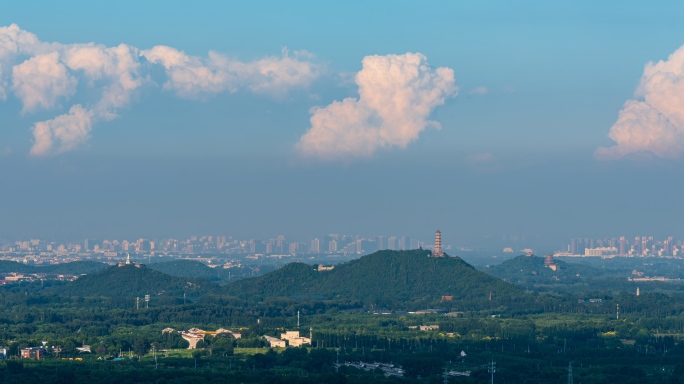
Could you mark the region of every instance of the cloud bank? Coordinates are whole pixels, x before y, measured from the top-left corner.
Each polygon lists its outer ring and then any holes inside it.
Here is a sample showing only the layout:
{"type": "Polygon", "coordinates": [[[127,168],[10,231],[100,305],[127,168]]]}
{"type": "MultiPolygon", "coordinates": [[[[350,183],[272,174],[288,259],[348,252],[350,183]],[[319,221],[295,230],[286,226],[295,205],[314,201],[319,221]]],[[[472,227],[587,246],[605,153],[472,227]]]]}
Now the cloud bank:
{"type": "Polygon", "coordinates": [[[308,60],[311,55],[302,51],[291,55],[284,49],[282,57],[268,57],[251,62],[232,60],[215,52],[210,52],[207,58],[188,55],[172,47],[157,46],[145,51],[125,44],[112,47],[92,43],[84,44],[66,44],[40,41],[37,36],[14,25],[0,28],[0,100],[6,100],[11,93],[23,104],[22,113],[68,108],[67,112],[48,120],[36,122],[33,127],[34,143],[29,153],[35,157],[70,151],[87,142],[94,125],[98,122],[116,118],[119,110],[129,105],[141,87],[153,84],[149,74],[157,65],[163,68],[167,78],[162,88],[185,98],[203,97],[224,92],[236,92],[243,89],[255,93],[280,97],[293,88],[309,86],[321,73],[319,66],[308,60]],[[88,103],[69,105],[69,101],[82,88],[90,88],[97,96],[88,103]]]}
{"type": "Polygon", "coordinates": [[[635,99],[627,101],[620,112],[617,120],[611,128],[608,137],[617,143],[611,147],[600,147],[595,152],[596,158],[608,160],[619,159],[628,155],[642,153],[650,153],[661,158],[676,158],[681,156],[684,151],[684,45],[669,56],[667,60],[655,63],[651,62],[646,65],[639,85],[635,93],[635,99]]]}
{"type": "Polygon", "coordinates": [[[439,122],[427,120],[435,107],[444,104],[446,98],[457,94],[453,70],[449,68],[432,69],[428,64],[425,56],[419,53],[407,53],[402,55],[368,56],[363,59],[361,71],[356,74],[355,81],[358,86],[359,97],[335,101],[326,107],[314,108],[310,119],[311,127],[300,139],[296,148],[305,156],[331,160],[335,159],[365,157],[372,156],[378,149],[392,147],[405,148],[411,142],[417,139],[420,133],[430,126],[440,128],[439,122]]]}

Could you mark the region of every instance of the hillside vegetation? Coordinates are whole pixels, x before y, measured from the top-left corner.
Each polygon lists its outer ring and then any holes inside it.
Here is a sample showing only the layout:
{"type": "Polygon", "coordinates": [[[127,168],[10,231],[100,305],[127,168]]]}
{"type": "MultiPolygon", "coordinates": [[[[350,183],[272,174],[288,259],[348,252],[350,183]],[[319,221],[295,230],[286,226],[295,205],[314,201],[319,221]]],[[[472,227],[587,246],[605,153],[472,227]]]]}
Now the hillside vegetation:
{"type": "Polygon", "coordinates": [[[217,269],[211,268],[204,263],[194,260],[186,260],[183,259],[179,260],[175,260],[166,262],[150,264],[148,266],[149,268],[163,273],[168,275],[180,277],[199,278],[210,280],[219,280],[222,278],[220,273],[221,271],[217,269]]]}
{"type": "Polygon", "coordinates": [[[80,277],[75,281],[60,287],[55,287],[55,294],[89,297],[95,296],[110,297],[135,297],[147,295],[182,295],[186,293],[190,295],[195,295],[211,291],[218,287],[215,283],[202,279],[171,276],[151,269],[143,265],[139,268],[134,265],[127,265],[122,267],[114,266],[99,272],[80,277]]]}
{"type": "Polygon", "coordinates": [[[67,263],[44,265],[39,265],[35,266],[7,260],[0,260],[0,273],[12,273],[12,272],[28,274],[40,273],[57,274],[72,274],[76,275],[85,274],[101,271],[109,266],[103,263],[92,261],[80,261],[67,263]]]}
{"type": "Polygon", "coordinates": [[[585,265],[570,263],[555,259],[554,262],[557,267],[555,271],[549,268],[544,266],[544,258],[535,256],[519,256],[497,265],[487,268],[486,272],[512,283],[519,284],[544,284],[561,283],[570,284],[585,280],[587,278],[600,276],[603,272],[592,267],[585,265]]]}
{"type": "Polygon", "coordinates": [[[317,271],[315,266],[302,263],[291,263],[278,270],[256,278],[242,280],[228,285],[225,289],[229,294],[241,297],[256,297],[285,296],[359,300],[368,305],[384,306],[394,308],[415,308],[421,305],[438,304],[442,296],[453,296],[453,301],[442,304],[454,307],[476,307],[502,305],[524,298],[525,294],[513,285],[475,269],[458,257],[432,258],[429,251],[414,250],[412,251],[380,251],[346,263],[338,265],[331,271],[317,271]],[[493,301],[489,301],[490,291],[493,301]]]}

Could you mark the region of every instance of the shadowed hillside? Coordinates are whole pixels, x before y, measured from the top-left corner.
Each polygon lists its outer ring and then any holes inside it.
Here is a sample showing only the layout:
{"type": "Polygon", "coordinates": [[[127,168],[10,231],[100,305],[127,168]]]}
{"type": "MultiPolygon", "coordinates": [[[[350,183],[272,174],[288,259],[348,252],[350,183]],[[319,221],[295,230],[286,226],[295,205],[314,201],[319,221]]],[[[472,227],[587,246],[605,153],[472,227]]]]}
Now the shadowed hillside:
{"type": "Polygon", "coordinates": [[[340,265],[329,271],[317,271],[315,266],[302,263],[291,263],[280,269],[257,278],[247,279],[228,285],[225,289],[231,295],[246,297],[291,296],[338,298],[364,301],[368,305],[390,306],[396,308],[439,303],[441,296],[453,296],[453,302],[444,304],[463,306],[489,306],[506,303],[525,296],[518,288],[499,279],[477,270],[458,257],[432,258],[429,251],[416,250],[412,251],[380,251],[340,265]],[[494,299],[489,301],[490,290],[494,299]]]}
{"type": "Polygon", "coordinates": [[[214,269],[199,261],[191,260],[184,260],[176,260],[148,265],[149,268],[163,273],[168,275],[180,277],[201,278],[209,280],[220,280],[221,278],[220,269],[214,269]]]}
{"type": "Polygon", "coordinates": [[[579,264],[569,263],[555,259],[556,270],[544,266],[544,258],[535,256],[519,256],[512,259],[505,261],[501,264],[488,267],[485,271],[495,276],[515,284],[533,283],[540,284],[562,283],[566,284],[570,284],[585,280],[585,279],[602,275],[601,271],[595,268],[588,266],[579,264]]]}
{"type": "Polygon", "coordinates": [[[10,272],[34,274],[35,273],[62,274],[71,274],[75,275],[86,274],[100,271],[108,267],[108,265],[103,263],[92,261],[79,261],[67,263],[34,266],[12,261],[4,260],[0,260],[0,273],[12,273],[10,272]]]}
{"type": "Polygon", "coordinates": [[[63,295],[87,296],[122,297],[133,297],[148,295],[181,295],[185,293],[194,295],[210,291],[219,287],[214,283],[203,279],[189,278],[170,276],[143,266],[127,265],[122,267],[114,266],[99,272],[80,277],[75,281],[63,286],[55,288],[55,293],[63,295]]]}

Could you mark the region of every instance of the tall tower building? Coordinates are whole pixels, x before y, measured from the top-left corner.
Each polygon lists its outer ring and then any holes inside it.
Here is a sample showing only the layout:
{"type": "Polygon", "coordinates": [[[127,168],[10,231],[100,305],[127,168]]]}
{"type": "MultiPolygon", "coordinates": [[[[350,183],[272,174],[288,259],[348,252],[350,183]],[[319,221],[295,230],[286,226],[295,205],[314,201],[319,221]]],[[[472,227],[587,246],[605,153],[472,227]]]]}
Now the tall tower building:
{"type": "Polygon", "coordinates": [[[320,241],[318,238],[314,238],[311,242],[310,253],[320,253],[320,241]]]}
{"type": "Polygon", "coordinates": [[[444,257],[444,254],[441,249],[441,231],[437,229],[435,236],[435,242],[434,246],[433,253],[432,252],[433,257],[444,257]]]}

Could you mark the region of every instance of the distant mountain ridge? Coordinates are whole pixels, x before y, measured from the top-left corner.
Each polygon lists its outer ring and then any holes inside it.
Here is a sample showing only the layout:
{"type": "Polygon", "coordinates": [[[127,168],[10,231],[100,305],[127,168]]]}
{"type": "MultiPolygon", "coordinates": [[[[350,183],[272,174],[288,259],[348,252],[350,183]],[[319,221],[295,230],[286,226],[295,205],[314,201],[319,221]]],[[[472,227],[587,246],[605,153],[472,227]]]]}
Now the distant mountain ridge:
{"type": "Polygon", "coordinates": [[[422,249],[412,251],[381,251],[338,265],[334,269],[327,271],[318,271],[315,266],[302,263],[291,263],[275,271],[259,277],[242,280],[225,286],[225,292],[238,297],[255,297],[286,296],[339,298],[353,300],[358,300],[370,305],[387,305],[396,308],[404,305],[438,303],[443,296],[450,296],[454,303],[458,302],[462,305],[500,304],[525,296],[520,289],[495,277],[489,275],[476,269],[458,257],[446,257],[442,258],[430,257],[431,253],[422,249]],[[491,292],[493,302],[488,302],[491,292]]]}

